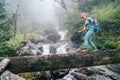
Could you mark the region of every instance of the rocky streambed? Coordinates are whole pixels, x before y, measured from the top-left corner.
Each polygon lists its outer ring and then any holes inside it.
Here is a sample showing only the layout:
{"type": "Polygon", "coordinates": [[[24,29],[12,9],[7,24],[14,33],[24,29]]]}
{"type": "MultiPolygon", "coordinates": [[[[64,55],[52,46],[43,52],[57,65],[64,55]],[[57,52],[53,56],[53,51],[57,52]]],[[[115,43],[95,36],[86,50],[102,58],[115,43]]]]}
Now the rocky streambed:
{"type": "MultiPolygon", "coordinates": [[[[115,64],[111,65],[105,65],[101,66],[87,67],[82,68],[68,69],[60,70],[50,71],[46,72],[50,74],[46,74],[50,76],[48,77],[45,76],[47,75],[42,75],[42,77],[41,76],[39,76],[38,80],[43,80],[43,78],[42,78],[44,76],[44,80],[116,80],[120,80],[120,64],[115,64]]],[[[27,42],[26,46],[22,47],[18,52],[19,57],[20,56],[31,55],[45,55],[58,54],[75,53],[75,52],[79,46],[78,44],[74,44],[70,41],[64,42],[65,41],[61,42],[63,41],[58,42],[55,39],[52,43],[49,39],[43,39],[45,40],[40,40],[36,43],[32,43],[36,41],[34,41],[30,42],[32,41],[27,42]]],[[[38,72],[37,75],[39,75],[42,73],[38,72]]],[[[62,39],[63,40],[63,36],[62,39]]]]}

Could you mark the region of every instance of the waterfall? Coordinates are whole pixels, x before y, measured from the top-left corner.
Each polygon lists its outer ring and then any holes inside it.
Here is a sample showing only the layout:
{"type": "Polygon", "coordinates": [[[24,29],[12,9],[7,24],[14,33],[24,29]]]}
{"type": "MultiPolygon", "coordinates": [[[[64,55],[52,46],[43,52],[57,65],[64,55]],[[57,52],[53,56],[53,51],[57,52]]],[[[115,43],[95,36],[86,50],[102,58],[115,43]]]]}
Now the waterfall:
{"type": "Polygon", "coordinates": [[[60,54],[64,53],[67,53],[66,48],[66,46],[69,44],[67,43],[64,44],[57,48],[57,54],[62,53],[60,54]]]}
{"type": "MultiPolygon", "coordinates": [[[[66,49],[66,45],[67,47],[68,43],[63,43],[65,44],[60,43],[63,44],[57,48],[57,54],[62,53],[67,53],[66,49]]],[[[65,36],[67,32],[68,31],[59,31],[58,33],[61,37],[60,41],[61,40],[64,40],[65,36]]]]}
{"type": "MultiPolygon", "coordinates": [[[[56,45],[59,44],[61,46],[58,46],[56,50],[58,55],[60,52],[61,54],[66,53],[67,53],[66,48],[66,47],[68,44],[69,43],[65,43],[59,42],[61,43],[56,43],[56,45]]],[[[43,44],[43,53],[41,54],[45,55],[49,54],[50,49],[49,49],[51,45],[54,45],[52,44],[43,44]]],[[[58,31],[58,33],[61,37],[60,41],[61,40],[64,40],[65,36],[67,32],[68,31],[58,31]]]]}
{"type": "Polygon", "coordinates": [[[43,53],[41,54],[45,55],[49,54],[49,46],[51,45],[47,44],[42,45],[43,47],[43,53]]]}
{"type": "Polygon", "coordinates": [[[61,39],[59,40],[64,40],[65,36],[67,32],[67,30],[65,31],[58,31],[58,33],[61,37],[61,39]]]}

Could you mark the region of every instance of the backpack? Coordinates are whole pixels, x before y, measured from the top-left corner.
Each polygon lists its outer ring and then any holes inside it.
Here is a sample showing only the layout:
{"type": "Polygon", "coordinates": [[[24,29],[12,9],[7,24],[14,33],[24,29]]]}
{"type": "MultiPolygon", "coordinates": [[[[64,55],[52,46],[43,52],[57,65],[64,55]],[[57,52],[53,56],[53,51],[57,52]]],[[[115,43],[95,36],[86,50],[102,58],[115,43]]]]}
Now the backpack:
{"type": "Polygon", "coordinates": [[[96,18],[97,17],[91,16],[89,17],[91,18],[90,21],[91,19],[95,22],[92,22],[94,26],[93,29],[94,27],[94,32],[97,32],[99,29],[100,28],[99,23],[96,18]]]}

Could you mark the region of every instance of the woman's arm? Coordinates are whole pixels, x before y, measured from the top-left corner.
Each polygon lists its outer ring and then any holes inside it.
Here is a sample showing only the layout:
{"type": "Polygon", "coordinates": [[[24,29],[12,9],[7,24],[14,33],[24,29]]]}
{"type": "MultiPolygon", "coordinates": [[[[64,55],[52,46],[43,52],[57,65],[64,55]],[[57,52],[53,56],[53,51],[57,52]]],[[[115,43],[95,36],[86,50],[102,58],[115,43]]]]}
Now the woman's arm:
{"type": "Polygon", "coordinates": [[[78,31],[78,32],[82,32],[86,30],[88,28],[84,27],[83,29],[78,31]]]}

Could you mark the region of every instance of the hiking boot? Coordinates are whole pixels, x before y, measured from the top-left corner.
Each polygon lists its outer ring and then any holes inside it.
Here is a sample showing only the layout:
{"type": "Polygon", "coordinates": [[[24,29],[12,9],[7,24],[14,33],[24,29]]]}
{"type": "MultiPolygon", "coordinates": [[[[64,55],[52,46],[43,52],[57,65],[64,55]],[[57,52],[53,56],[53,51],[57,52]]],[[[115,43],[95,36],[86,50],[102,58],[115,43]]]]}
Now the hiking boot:
{"type": "Polygon", "coordinates": [[[76,51],[76,52],[80,52],[80,48],[79,47],[76,51]]]}
{"type": "Polygon", "coordinates": [[[99,51],[98,50],[98,49],[94,49],[93,52],[99,51]]]}
{"type": "Polygon", "coordinates": [[[80,53],[81,52],[86,52],[87,50],[88,49],[85,48],[81,49],[80,53]]]}

